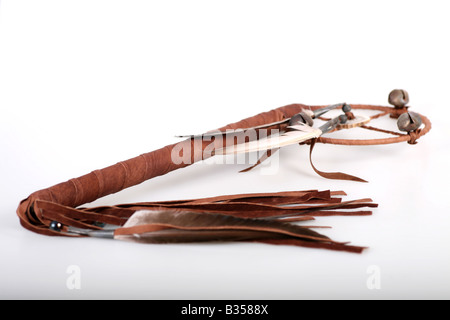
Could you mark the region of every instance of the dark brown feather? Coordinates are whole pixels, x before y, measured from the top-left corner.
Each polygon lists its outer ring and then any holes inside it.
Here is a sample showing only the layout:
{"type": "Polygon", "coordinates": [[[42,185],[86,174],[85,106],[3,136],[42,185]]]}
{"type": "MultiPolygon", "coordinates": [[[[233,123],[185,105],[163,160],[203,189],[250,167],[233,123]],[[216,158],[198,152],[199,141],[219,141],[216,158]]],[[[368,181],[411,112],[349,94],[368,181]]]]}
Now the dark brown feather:
{"type": "MultiPolygon", "coordinates": [[[[254,219],[248,218],[241,218],[220,214],[192,212],[169,210],[159,210],[157,211],[138,211],[132,216],[122,228],[118,228],[115,232],[115,237],[126,235],[139,235],[146,234],[145,238],[151,238],[152,234],[160,238],[162,234],[166,234],[170,233],[172,237],[177,231],[182,233],[186,238],[187,242],[196,241],[192,239],[200,238],[204,239],[206,234],[210,234],[213,239],[220,240],[219,234],[223,234],[228,239],[230,234],[240,237],[244,236],[248,238],[248,232],[252,232],[252,236],[257,236],[253,233],[261,232],[265,234],[265,238],[277,238],[279,234],[287,237],[298,238],[317,241],[336,242],[331,240],[327,237],[307,228],[296,225],[275,220],[254,219]],[[202,233],[198,231],[209,231],[210,233],[202,233]],[[241,233],[235,231],[244,231],[241,233]]],[[[264,238],[261,234],[257,238],[264,238]]],[[[183,241],[181,236],[177,240],[183,241]]]]}

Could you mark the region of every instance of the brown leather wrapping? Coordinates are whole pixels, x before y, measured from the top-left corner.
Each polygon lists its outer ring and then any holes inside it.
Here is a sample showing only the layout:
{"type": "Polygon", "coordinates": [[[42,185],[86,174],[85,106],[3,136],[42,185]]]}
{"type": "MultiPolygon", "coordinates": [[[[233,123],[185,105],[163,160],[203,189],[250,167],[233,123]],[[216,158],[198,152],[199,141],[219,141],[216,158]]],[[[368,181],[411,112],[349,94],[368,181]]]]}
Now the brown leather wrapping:
{"type": "MultiPolygon", "coordinates": [[[[124,189],[141,183],[147,180],[190,165],[185,163],[175,164],[171,161],[172,148],[177,144],[173,144],[162,148],[113,165],[67,181],[42,190],[37,191],[21,202],[17,210],[22,226],[34,232],[49,235],[62,235],[57,232],[48,229],[51,219],[42,215],[37,200],[43,200],[69,207],[75,208],[83,204],[91,202],[104,196],[118,192],[124,189]]],[[[257,115],[226,126],[218,130],[245,128],[273,122],[288,118],[297,113],[305,106],[298,104],[293,104],[266,112],[257,115]]],[[[192,163],[203,159],[203,154],[196,154],[192,153],[192,163]]],[[[189,139],[181,143],[194,144],[189,139]]],[[[281,129],[278,125],[271,129],[281,129]]]]}
{"type": "MultiPolygon", "coordinates": [[[[186,163],[176,164],[171,161],[171,153],[176,143],[151,152],[140,155],[136,157],[67,181],[35,192],[21,202],[17,210],[17,214],[23,227],[38,233],[48,235],[62,235],[58,232],[48,229],[51,220],[57,219],[64,224],[64,219],[76,226],[84,227],[81,223],[70,220],[71,209],[105,196],[118,192],[124,189],[141,183],[147,180],[187,166],[186,163]],[[58,214],[58,210],[65,210],[67,215],[58,214]],[[51,208],[52,204],[57,205],[59,209],[51,208]]],[[[218,129],[222,131],[229,129],[247,128],[274,122],[288,118],[301,111],[306,106],[299,104],[293,104],[265,112],[218,129]]],[[[426,130],[414,134],[414,138],[406,135],[386,139],[377,143],[389,143],[414,140],[427,132],[431,126],[428,119],[423,117],[426,130]]],[[[347,144],[360,144],[361,140],[348,140],[344,143],[340,140],[320,137],[317,142],[347,144]]],[[[353,109],[370,109],[391,112],[400,112],[392,108],[357,105],[353,109]]],[[[203,159],[203,153],[198,153],[191,156],[192,163],[203,159]]],[[[268,129],[282,130],[284,125],[278,125],[268,129]]],[[[195,142],[188,139],[180,143],[191,145],[195,142]]],[[[315,110],[323,106],[307,107],[315,110]]],[[[85,212],[85,218],[89,220],[89,214],[85,212]]],[[[202,148],[207,146],[203,143],[202,148]]],[[[361,144],[371,144],[365,142],[361,144]]],[[[108,216],[104,217],[108,221],[108,216]]],[[[115,216],[110,218],[114,220],[115,216]]]]}

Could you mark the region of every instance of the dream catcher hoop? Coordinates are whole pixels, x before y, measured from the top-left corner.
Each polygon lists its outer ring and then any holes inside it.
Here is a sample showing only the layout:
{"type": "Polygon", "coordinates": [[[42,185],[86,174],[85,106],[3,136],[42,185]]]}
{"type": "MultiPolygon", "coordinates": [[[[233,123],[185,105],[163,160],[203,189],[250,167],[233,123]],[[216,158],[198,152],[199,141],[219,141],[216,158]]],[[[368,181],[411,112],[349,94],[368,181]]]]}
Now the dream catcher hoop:
{"type": "Polygon", "coordinates": [[[364,129],[384,133],[393,137],[369,139],[343,139],[327,137],[319,137],[316,141],[325,144],[348,145],[356,145],[360,146],[365,145],[380,145],[407,142],[410,144],[416,144],[418,139],[423,136],[431,130],[431,121],[425,116],[418,113],[409,112],[406,106],[401,108],[384,106],[366,105],[352,105],[353,110],[363,110],[378,111],[380,112],[369,117],[370,121],[367,123],[360,125],[359,127],[364,129]],[[370,125],[373,120],[384,117],[387,117],[397,119],[397,124],[401,129],[398,131],[387,130],[370,125]],[[423,127],[419,126],[423,123],[423,127]],[[407,125],[411,125],[408,129],[407,125]]]}

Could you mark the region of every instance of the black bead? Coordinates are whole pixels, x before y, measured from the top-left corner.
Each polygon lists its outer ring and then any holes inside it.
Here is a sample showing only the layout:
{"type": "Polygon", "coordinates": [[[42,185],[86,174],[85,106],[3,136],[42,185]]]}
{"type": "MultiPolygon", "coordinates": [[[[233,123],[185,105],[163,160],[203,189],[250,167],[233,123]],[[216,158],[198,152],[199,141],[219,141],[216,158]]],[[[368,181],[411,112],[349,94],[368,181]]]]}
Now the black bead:
{"type": "Polygon", "coordinates": [[[106,226],[106,223],[96,221],[92,224],[95,226],[103,228],[106,226]]]}
{"type": "Polygon", "coordinates": [[[57,232],[61,231],[62,227],[62,224],[61,223],[56,221],[52,221],[49,226],[50,229],[54,231],[59,231],[57,232]]]}

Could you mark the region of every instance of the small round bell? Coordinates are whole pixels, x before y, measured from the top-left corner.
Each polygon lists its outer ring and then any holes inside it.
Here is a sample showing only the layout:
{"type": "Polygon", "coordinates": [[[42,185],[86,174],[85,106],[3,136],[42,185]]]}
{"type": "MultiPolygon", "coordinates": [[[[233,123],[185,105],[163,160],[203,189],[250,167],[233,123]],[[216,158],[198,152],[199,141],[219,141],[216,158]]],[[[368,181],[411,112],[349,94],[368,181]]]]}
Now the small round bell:
{"type": "Polygon", "coordinates": [[[398,128],[400,131],[409,132],[413,131],[417,129],[421,126],[422,122],[420,115],[414,112],[405,112],[398,117],[397,124],[398,128]]]}
{"type": "Polygon", "coordinates": [[[397,108],[402,108],[406,106],[409,102],[409,96],[406,90],[400,89],[396,89],[391,91],[389,95],[388,100],[389,103],[397,108]]]}

